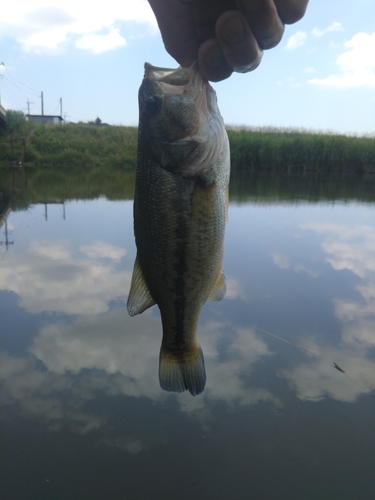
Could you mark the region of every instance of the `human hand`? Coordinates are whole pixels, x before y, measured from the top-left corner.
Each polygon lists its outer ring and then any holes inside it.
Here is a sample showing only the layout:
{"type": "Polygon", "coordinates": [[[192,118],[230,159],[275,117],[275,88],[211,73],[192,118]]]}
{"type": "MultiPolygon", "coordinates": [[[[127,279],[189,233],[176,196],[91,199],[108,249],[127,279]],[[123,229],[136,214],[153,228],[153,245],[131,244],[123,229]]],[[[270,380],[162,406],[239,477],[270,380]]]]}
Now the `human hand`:
{"type": "Polygon", "coordinates": [[[229,77],[233,71],[243,73],[254,70],[260,63],[264,49],[274,48],[282,38],[285,24],[291,24],[301,19],[305,12],[309,0],[149,0],[158,22],[166,49],[183,67],[188,67],[196,60],[203,77],[212,81],[220,81],[229,77]]]}

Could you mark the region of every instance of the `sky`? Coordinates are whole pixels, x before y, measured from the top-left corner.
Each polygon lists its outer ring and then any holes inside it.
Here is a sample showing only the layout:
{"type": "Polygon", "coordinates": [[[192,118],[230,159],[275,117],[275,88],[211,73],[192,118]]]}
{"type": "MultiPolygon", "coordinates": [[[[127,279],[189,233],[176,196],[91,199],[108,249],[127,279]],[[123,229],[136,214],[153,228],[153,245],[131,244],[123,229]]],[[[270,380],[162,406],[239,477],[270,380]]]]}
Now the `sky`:
{"type": "MultiPolygon", "coordinates": [[[[2,5],[0,24],[0,83],[1,103],[3,108],[41,114],[41,92],[43,92],[44,114],[61,114],[67,122],[90,121],[99,117],[103,122],[115,125],[138,125],[138,107],[137,94],[143,75],[143,67],[145,60],[157,66],[174,67],[179,66],[165,51],[155,18],[147,2],[143,0],[107,0],[101,3],[84,0],[13,0],[2,5]]],[[[235,74],[225,81],[213,84],[218,96],[220,110],[226,124],[236,126],[293,128],[327,132],[375,136],[375,9],[373,0],[358,0],[354,2],[311,0],[304,18],[296,24],[286,26],[284,37],[276,48],[265,51],[261,65],[254,71],[245,75],[235,74]]]]}

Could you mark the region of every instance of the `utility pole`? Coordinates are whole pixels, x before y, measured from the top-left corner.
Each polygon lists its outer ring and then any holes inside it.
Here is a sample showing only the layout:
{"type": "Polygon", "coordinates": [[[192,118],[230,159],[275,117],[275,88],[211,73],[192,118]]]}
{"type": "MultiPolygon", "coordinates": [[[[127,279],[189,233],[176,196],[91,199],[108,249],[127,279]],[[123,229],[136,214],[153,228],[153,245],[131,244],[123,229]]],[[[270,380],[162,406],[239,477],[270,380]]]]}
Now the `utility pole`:
{"type": "MultiPolygon", "coordinates": [[[[14,241],[9,241],[8,237],[7,220],[6,218],[5,223],[5,240],[3,243],[1,240],[0,245],[1,245],[5,244],[6,252],[8,249],[9,245],[13,245],[14,243],[14,241]]],[[[64,213],[64,219],[65,217],[65,211],[64,213]]]]}
{"type": "Polygon", "coordinates": [[[43,95],[43,91],[41,91],[41,114],[43,117],[44,113],[44,106],[43,95]]]}
{"type": "Polygon", "coordinates": [[[28,115],[30,115],[30,104],[34,104],[34,102],[30,102],[28,98],[27,103],[28,115]]]}
{"type": "Polygon", "coordinates": [[[62,98],[60,98],[60,115],[62,118],[62,98]]]}

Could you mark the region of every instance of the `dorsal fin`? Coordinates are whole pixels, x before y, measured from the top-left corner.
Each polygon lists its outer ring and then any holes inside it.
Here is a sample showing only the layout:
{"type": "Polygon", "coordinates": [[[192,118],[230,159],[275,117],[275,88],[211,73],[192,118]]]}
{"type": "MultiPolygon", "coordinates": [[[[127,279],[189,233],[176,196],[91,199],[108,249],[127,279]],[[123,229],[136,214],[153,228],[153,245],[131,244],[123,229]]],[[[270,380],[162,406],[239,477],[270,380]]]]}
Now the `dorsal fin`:
{"type": "Polygon", "coordinates": [[[153,298],[150,293],[147,285],[144,279],[143,274],[141,268],[139,264],[138,257],[136,257],[133,272],[130,290],[127,303],[127,307],[130,317],[141,313],[150,307],[156,304],[155,300],[153,298]]]}
{"type": "Polygon", "coordinates": [[[225,295],[226,291],[226,280],[222,267],[221,268],[215,283],[209,295],[207,300],[212,301],[218,301],[222,300],[225,295]]]}

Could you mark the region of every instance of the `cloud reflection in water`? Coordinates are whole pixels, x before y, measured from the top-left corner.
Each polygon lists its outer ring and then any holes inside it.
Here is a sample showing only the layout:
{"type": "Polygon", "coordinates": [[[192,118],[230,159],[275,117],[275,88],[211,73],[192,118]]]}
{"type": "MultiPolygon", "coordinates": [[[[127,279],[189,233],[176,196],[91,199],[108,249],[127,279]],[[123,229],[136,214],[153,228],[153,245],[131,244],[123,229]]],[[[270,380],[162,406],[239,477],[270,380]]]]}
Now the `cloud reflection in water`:
{"type": "Polygon", "coordinates": [[[309,349],[319,354],[319,359],[300,365],[291,371],[285,370],[281,375],[286,377],[301,399],[320,399],[327,395],[341,401],[354,402],[360,394],[375,391],[375,364],[370,357],[371,351],[375,344],[375,229],[370,226],[361,225],[353,227],[343,224],[312,223],[302,225],[301,228],[323,234],[325,238],[321,245],[327,255],[326,260],[336,271],[350,271],[362,279],[362,283],[354,288],[359,294],[358,300],[351,300],[340,298],[335,299],[335,315],[342,325],[342,331],[340,343],[337,347],[328,345],[322,346],[313,340],[309,342],[309,349]],[[343,367],[348,377],[343,376],[333,368],[332,361],[343,367]]]}
{"type": "MultiPolygon", "coordinates": [[[[127,258],[125,249],[99,241],[73,248],[65,241],[50,240],[31,244],[24,254],[8,252],[6,265],[2,271],[3,287],[17,293],[20,307],[34,314],[53,311],[60,314],[77,316],[68,320],[52,318],[41,327],[23,358],[2,353],[1,376],[4,386],[4,405],[20,405],[25,414],[43,419],[51,430],[59,430],[64,424],[81,435],[108,426],[109,417],[94,410],[89,404],[100,394],[104,397],[125,396],[139,400],[144,397],[151,403],[175,400],[182,412],[199,417],[206,425],[212,403],[223,402],[229,407],[267,402],[276,408],[286,404],[284,395],[262,384],[257,369],[267,364],[271,371],[279,353],[266,335],[256,330],[259,325],[232,323],[219,316],[217,322],[204,316],[198,329],[209,375],[205,393],[193,399],[189,394],[171,395],[161,391],[156,377],[161,336],[160,321],[154,309],[135,319],[129,317],[123,305],[129,289],[133,256],[129,260],[129,271],[124,263],[127,258]],[[109,306],[112,300],[118,304],[114,309],[109,306]]],[[[276,369],[278,376],[287,382],[299,399],[316,401],[328,396],[338,401],[353,402],[363,393],[375,390],[375,367],[371,355],[375,342],[375,230],[371,225],[353,228],[345,224],[305,223],[296,226],[303,234],[314,233],[321,236],[317,243],[323,252],[323,257],[335,273],[349,272],[357,278],[353,296],[332,296],[333,310],[340,327],[339,340],[320,336],[308,325],[298,338],[297,346],[307,349],[317,355],[294,358],[290,364],[276,369]],[[338,363],[353,380],[333,368],[333,362],[338,363]]],[[[279,267],[282,272],[301,275],[315,283],[321,278],[323,272],[317,263],[312,271],[306,261],[302,264],[278,247],[271,254],[270,265],[279,267]]],[[[229,302],[243,312],[256,297],[248,298],[247,277],[228,272],[229,302]]],[[[120,437],[107,434],[101,438],[100,444],[138,453],[148,446],[139,437],[126,434],[120,437]]]]}
{"type": "Polygon", "coordinates": [[[2,281],[8,290],[15,292],[20,298],[20,306],[32,313],[39,313],[44,311],[68,314],[98,314],[108,310],[109,301],[126,297],[131,278],[131,272],[117,269],[116,265],[126,254],[125,250],[101,242],[97,242],[74,251],[66,241],[34,241],[24,254],[8,253],[6,265],[2,271],[2,281]]]}

